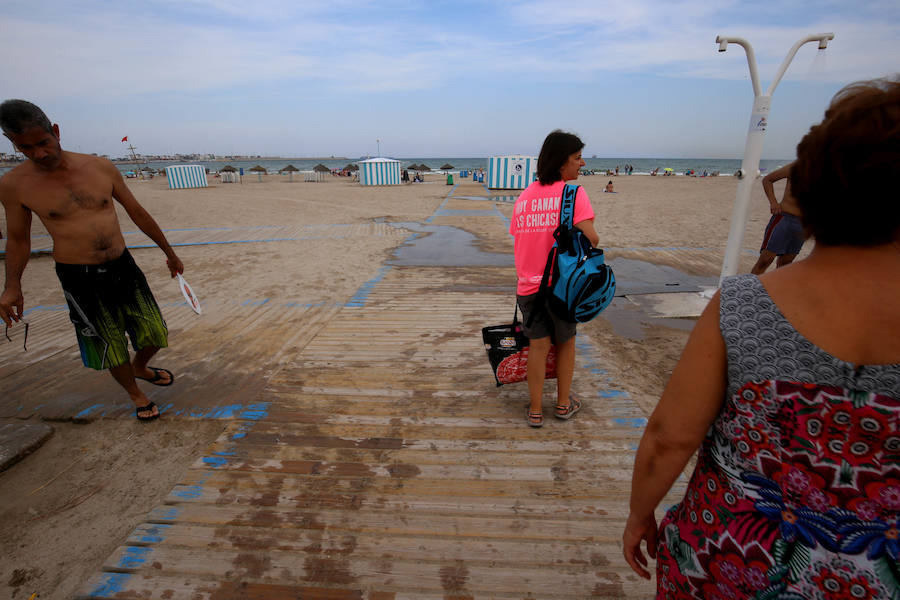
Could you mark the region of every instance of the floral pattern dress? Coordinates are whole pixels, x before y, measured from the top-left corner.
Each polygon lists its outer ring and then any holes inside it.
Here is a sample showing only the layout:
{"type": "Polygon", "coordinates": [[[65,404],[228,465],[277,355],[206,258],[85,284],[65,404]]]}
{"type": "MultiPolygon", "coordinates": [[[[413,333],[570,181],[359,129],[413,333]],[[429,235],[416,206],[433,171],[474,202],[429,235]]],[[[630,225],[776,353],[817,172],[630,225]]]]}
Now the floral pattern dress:
{"type": "Polygon", "coordinates": [[[668,511],[660,526],[657,566],[658,598],[702,598],[708,600],[747,598],[773,600],[885,598],[900,598],[900,365],[852,366],[813,346],[786,321],[754,275],[726,279],[722,288],[720,323],[728,354],[728,389],[722,411],[704,441],[683,501],[668,511]]]}

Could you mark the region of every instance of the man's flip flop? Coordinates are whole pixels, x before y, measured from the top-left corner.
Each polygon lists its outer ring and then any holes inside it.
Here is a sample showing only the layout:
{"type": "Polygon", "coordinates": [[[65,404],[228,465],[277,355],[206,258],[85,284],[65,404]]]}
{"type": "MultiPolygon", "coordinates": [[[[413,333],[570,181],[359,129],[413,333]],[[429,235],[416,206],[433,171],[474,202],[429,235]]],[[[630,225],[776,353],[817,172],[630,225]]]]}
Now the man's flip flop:
{"type": "Polygon", "coordinates": [[[151,421],[159,418],[161,414],[157,411],[154,415],[153,411],[156,407],[155,403],[151,401],[146,405],[142,407],[136,407],[136,416],[139,421],[151,421]],[[143,412],[150,412],[152,415],[143,417],[139,414],[143,412]]]}
{"type": "Polygon", "coordinates": [[[174,375],[166,369],[149,366],[148,368],[155,374],[152,378],[136,377],[136,379],[141,379],[158,386],[170,386],[174,381],[174,375]],[[165,383],[159,383],[163,378],[160,373],[166,373],[169,377],[169,381],[165,383]]]}

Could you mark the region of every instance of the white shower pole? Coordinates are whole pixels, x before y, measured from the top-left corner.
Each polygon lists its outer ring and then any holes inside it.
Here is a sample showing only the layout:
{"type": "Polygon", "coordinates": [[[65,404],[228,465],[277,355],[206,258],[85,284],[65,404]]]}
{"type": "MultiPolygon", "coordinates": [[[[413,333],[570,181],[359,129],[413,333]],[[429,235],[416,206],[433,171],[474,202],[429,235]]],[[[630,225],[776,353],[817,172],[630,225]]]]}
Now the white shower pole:
{"type": "Polygon", "coordinates": [[[755,57],[752,46],[744,38],[719,36],[715,39],[719,46],[719,52],[725,52],[729,43],[734,43],[743,47],[746,53],[754,95],[754,100],[742,164],[738,174],[739,181],[719,284],[724,277],[737,273],[740,252],[747,220],[750,196],[753,184],[759,175],[759,163],[769,116],[772,95],[774,91],[800,47],[808,42],[817,41],[819,49],[826,49],[828,41],[834,38],[834,33],[823,33],[808,36],[795,43],[785,58],[766,93],[762,94],[759,82],[755,57]]]}

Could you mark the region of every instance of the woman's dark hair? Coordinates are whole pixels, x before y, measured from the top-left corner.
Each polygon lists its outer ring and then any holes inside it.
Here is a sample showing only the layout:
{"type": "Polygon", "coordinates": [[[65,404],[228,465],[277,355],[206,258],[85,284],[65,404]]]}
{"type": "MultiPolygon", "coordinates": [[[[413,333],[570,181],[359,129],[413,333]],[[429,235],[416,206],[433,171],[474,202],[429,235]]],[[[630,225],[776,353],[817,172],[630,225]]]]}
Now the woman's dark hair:
{"type": "Polygon", "coordinates": [[[16,99],[11,99],[0,104],[0,129],[7,134],[17,135],[32,127],[40,127],[49,133],[53,132],[51,123],[45,114],[39,107],[28,101],[16,99]]]}
{"type": "Polygon", "coordinates": [[[549,185],[562,179],[560,170],[572,154],[584,149],[584,144],[576,135],[558,130],[551,131],[544,141],[538,158],[537,167],[538,180],[544,185],[549,185]]]}
{"type": "Polygon", "coordinates": [[[897,195],[897,186],[900,179],[900,79],[881,79],[848,85],[835,95],[820,124],[813,126],[797,147],[797,160],[791,168],[790,181],[792,191],[802,212],[803,224],[819,243],[826,245],[874,246],[891,242],[900,237],[900,202],[897,195]]]}

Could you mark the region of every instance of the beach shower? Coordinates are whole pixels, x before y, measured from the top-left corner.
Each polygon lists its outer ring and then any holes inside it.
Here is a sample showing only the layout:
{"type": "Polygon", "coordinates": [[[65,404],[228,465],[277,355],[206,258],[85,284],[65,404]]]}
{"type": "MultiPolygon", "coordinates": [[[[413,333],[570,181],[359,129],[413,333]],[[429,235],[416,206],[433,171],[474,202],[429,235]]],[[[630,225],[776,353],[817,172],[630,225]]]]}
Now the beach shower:
{"type": "Polygon", "coordinates": [[[719,52],[725,52],[729,43],[738,44],[744,48],[747,58],[754,95],[754,100],[742,164],[737,174],[739,181],[719,284],[723,278],[737,273],[739,256],[747,220],[750,196],[753,183],[759,175],[759,166],[765,134],[767,128],[772,95],[800,47],[809,42],[818,42],[818,50],[824,50],[835,35],[831,32],[810,35],[796,42],[786,56],[767,91],[763,94],[760,87],[755,56],[752,46],[744,38],[720,36],[716,38],[719,52]]]}

